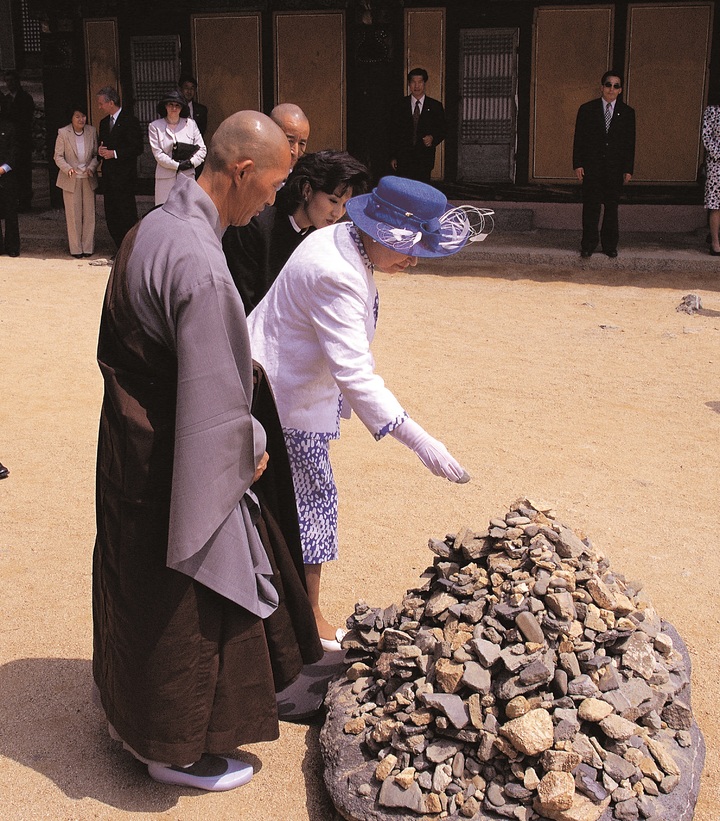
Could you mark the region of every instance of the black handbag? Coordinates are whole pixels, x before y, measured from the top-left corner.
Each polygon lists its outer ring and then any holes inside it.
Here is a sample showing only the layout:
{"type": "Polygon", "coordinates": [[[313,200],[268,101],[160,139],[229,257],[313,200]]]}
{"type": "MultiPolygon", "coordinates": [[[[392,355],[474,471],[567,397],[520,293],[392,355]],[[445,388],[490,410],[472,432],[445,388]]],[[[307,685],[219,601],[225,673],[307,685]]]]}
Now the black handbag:
{"type": "Polygon", "coordinates": [[[199,146],[194,144],[182,142],[176,142],[173,144],[172,155],[172,159],[178,162],[182,162],[191,159],[199,149],[199,146]]]}

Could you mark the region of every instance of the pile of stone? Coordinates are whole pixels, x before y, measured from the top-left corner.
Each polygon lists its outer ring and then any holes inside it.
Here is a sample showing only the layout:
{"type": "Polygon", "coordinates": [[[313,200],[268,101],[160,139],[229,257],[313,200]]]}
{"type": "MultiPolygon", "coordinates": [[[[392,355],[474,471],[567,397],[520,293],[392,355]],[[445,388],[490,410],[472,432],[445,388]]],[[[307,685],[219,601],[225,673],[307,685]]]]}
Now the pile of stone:
{"type": "Polygon", "coordinates": [[[660,618],[638,584],[612,571],[607,560],[544,507],[523,498],[480,534],[467,529],[428,544],[436,558],[399,607],[373,608],[360,601],[348,621],[346,672],[330,685],[326,701],[328,715],[321,734],[326,784],[340,814],[352,821],[429,818],[579,821],[691,821],[704,757],[704,742],[691,713],[688,654],[675,629],[660,618]]]}

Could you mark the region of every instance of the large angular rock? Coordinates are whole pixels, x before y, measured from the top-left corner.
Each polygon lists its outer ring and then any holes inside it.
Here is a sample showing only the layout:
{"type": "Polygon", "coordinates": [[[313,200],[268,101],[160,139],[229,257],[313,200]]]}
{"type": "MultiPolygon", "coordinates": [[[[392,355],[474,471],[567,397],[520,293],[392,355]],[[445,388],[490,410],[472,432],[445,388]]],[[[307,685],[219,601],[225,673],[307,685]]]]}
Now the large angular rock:
{"type": "Polygon", "coordinates": [[[541,810],[539,803],[536,799],[534,807],[538,812],[542,812],[545,818],[551,819],[551,821],[598,821],[606,810],[610,803],[610,798],[609,796],[597,805],[586,797],[576,793],[571,807],[566,810],[541,810]]]}
{"type": "Polygon", "coordinates": [[[552,747],[554,740],[552,719],[547,711],[543,709],[533,709],[518,718],[512,720],[501,726],[499,731],[501,735],[508,739],[515,749],[526,755],[537,755],[552,747]]]}
{"type": "Polygon", "coordinates": [[[572,808],[575,792],[575,780],[570,772],[560,771],[549,771],[540,781],[537,788],[537,803],[541,812],[545,814],[549,811],[566,810],[572,808]]]}

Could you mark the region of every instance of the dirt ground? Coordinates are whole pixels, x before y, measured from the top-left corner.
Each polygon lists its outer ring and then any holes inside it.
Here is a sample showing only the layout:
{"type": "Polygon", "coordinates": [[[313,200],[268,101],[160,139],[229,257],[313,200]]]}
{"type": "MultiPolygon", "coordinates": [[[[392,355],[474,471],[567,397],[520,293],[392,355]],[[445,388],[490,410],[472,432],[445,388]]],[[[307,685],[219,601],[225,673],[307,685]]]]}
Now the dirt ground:
{"type": "MultiPolygon", "coordinates": [[[[375,350],[378,369],[411,414],[456,455],[474,479],[461,487],[429,475],[414,455],[392,440],[376,443],[356,419],[343,424],[342,438],[332,446],[341,499],[340,522],[341,559],[326,570],[324,592],[327,613],[340,623],[359,598],[382,607],[398,600],[431,560],[426,541],[466,525],[479,530],[520,495],[551,502],[562,521],[591,538],[617,571],[643,580],[660,614],[676,625],[693,658],[693,705],[709,748],[695,820],[716,821],[720,799],[720,721],[717,710],[720,642],[718,499],[720,468],[720,277],[678,274],[648,275],[557,272],[549,268],[478,266],[467,276],[441,276],[439,266],[393,277],[378,275],[382,306],[375,350]],[[675,310],[683,295],[700,294],[705,312],[691,317],[675,310]]],[[[0,260],[0,457],[12,474],[0,483],[0,756],[0,814],[6,821],[43,819],[239,819],[251,821],[329,821],[335,816],[322,784],[317,728],[283,724],[279,742],[244,747],[238,754],[257,768],[252,783],[231,793],[209,794],[158,785],[105,734],[101,713],[91,704],[90,570],[94,530],[94,460],[102,382],[94,359],[99,312],[108,269],[72,259],[26,257],[0,260]]]]}

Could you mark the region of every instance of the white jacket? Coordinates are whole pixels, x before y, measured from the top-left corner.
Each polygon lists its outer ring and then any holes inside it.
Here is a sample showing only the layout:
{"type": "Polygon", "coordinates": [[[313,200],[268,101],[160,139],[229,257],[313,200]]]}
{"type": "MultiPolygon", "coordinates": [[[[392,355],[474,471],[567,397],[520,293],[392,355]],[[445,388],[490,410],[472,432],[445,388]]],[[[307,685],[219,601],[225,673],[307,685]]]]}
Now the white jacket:
{"type": "Polygon", "coordinates": [[[194,120],[181,118],[177,128],[173,133],[164,117],[151,122],[148,126],[148,138],[151,150],[157,164],[155,173],[156,187],[156,194],[159,185],[164,194],[159,203],[156,195],[156,204],[164,202],[174,182],[178,172],[179,162],[172,159],[172,150],[175,142],[188,143],[198,145],[199,149],[190,160],[193,168],[179,173],[194,178],[194,169],[205,160],[207,150],[202,137],[194,120]]]}
{"type": "Polygon", "coordinates": [[[352,236],[357,231],[351,223],[345,222],[315,231],[304,240],[291,256],[267,294],[248,318],[252,355],[265,369],[274,393],[281,423],[284,427],[313,432],[337,433],[340,394],[376,438],[380,438],[403,421],[407,414],[376,372],[370,347],[375,331],[375,310],[377,291],[369,262],[364,261],[352,236]]]}

